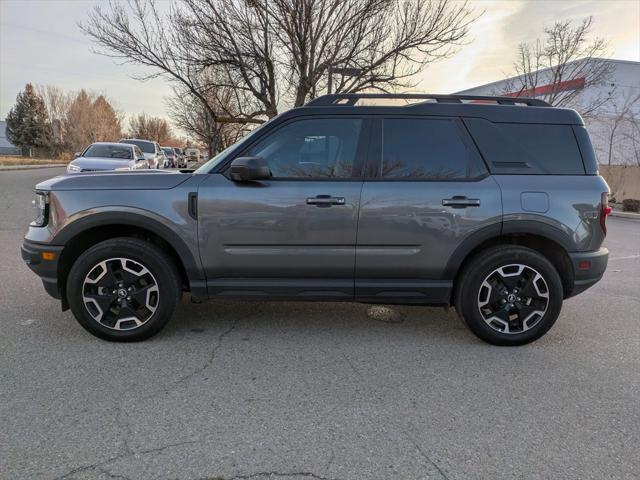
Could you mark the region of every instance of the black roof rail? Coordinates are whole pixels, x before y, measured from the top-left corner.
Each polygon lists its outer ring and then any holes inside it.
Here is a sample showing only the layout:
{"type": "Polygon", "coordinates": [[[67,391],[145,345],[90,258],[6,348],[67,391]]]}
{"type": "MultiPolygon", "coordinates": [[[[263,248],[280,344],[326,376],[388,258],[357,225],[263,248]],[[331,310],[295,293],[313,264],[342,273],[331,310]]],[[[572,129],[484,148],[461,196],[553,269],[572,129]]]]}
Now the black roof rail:
{"type": "MultiPolygon", "coordinates": [[[[465,103],[463,102],[493,103],[503,105],[510,105],[523,104],[528,106],[543,107],[550,107],[551,105],[545,101],[538,99],[519,97],[486,96],[466,95],[421,94],[406,93],[400,94],[375,93],[343,93],[339,94],[329,94],[318,97],[306,103],[305,106],[355,106],[360,99],[395,99],[418,100],[434,100],[438,103],[465,103]]],[[[409,107],[426,102],[418,102],[414,104],[405,105],[409,107]]]]}

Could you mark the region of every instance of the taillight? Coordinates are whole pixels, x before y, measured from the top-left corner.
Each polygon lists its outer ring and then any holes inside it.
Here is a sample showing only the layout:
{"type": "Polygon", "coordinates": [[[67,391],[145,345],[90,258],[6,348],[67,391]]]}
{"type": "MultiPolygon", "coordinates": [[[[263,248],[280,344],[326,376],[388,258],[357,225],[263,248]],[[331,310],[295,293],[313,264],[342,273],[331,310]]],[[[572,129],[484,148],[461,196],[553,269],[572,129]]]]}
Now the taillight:
{"type": "Polygon", "coordinates": [[[605,236],[607,232],[606,221],[607,216],[611,214],[612,208],[608,204],[608,192],[603,192],[601,195],[600,214],[599,219],[602,230],[605,236]]]}

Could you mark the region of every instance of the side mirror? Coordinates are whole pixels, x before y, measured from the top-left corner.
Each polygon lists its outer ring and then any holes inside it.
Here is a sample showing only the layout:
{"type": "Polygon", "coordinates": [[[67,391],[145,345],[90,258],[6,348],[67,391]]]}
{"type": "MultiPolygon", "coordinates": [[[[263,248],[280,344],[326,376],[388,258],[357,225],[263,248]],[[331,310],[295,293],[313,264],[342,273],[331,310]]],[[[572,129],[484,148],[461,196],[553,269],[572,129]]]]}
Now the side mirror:
{"type": "Polygon", "coordinates": [[[265,180],[271,178],[272,174],[266,161],[260,157],[239,157],[232,161],[230,168],[230,175],[232,180],[241,182],[246,181],[265,180]]]}
{"type": "Polygon", "coordinates": [[[77,158],[81,156],[82,154],[82,152],[75,152],[74,154],[74,158],[77,158]]]}

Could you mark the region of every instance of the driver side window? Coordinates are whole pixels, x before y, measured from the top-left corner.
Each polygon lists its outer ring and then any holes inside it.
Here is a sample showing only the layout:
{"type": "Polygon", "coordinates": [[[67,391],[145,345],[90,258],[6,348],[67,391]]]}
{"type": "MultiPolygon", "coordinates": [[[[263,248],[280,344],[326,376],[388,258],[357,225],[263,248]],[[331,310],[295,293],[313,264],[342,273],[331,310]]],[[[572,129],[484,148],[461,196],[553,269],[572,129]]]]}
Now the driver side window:
{"type": "Polygon", "coordinates": [[[312,179],[349,178],[353,176],[356,152],[363,120],[354,118],[319,118],[294,121],[280,128],[250,148],[246,155],[261,157],[267,162],[274,178],[301,178],[312,179]]]}

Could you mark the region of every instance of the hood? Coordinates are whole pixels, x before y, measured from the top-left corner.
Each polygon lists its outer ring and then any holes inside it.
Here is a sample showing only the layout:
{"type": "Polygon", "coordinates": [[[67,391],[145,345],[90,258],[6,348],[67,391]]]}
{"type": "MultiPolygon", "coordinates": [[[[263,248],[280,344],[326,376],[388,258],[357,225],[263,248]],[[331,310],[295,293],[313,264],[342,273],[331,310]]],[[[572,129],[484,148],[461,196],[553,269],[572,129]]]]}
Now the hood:
{"type": "Polygon", "coordinates": [[[76,190],[167,190],[177,186],[192,177],[192,173],[183,173],[173,170],[146,170],[93,172],[86,173],[65,175],[48,179],[36,185],[36,190],[53,191],[76,190]]]}
{"type": "Polygon", "coordinates": [[[70,163],[79,167],[84,170],[114,170],[117,168],[129,167],[134,162],[131,160],[127,160],[99,157],[78,157],[70,163]]]}
{"type": "Polygon", "coordinates": [[[145,159],[152,159],[156,157],[156,153],[149,153],[143,152],[145,159]]]}

